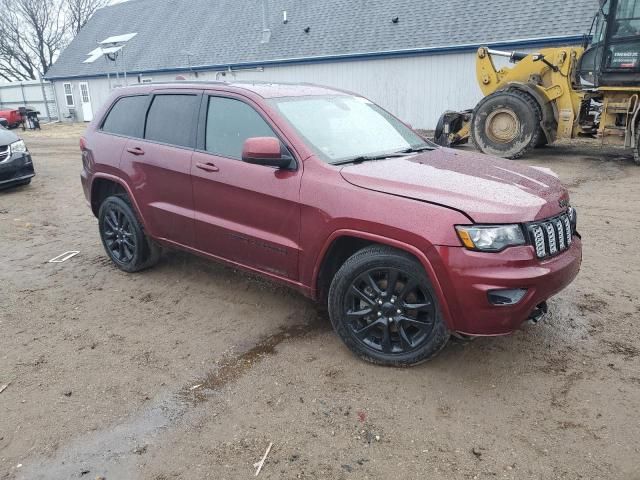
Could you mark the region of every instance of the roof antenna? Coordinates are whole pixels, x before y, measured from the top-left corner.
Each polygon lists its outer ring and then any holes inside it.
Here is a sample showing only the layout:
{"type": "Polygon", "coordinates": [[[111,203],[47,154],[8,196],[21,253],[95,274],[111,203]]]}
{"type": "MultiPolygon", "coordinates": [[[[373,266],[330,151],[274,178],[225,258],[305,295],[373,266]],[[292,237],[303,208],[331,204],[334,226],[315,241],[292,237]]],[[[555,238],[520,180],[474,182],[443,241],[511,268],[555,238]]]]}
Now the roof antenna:
{"type": "Polygon", "coordinates": [[[269,43],[271,34],[271,31],[268,27],[268,0],[262,0],[262,7],[263,25],[261,44],[269,43]]]}

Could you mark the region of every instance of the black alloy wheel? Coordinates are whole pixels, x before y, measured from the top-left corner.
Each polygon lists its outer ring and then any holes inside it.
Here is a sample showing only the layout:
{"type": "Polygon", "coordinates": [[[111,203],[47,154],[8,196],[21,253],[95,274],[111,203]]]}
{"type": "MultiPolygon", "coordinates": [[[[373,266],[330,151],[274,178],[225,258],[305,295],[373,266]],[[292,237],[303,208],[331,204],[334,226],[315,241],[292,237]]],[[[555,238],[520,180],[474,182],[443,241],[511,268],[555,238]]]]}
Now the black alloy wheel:
{"type": "Polygon", "coordinates": [[[103,220],[103,234],[106,247],[110,253],[111,257],[122,263],[127,264],[132,261],[137,251],[138,247],[137,243],[131,223],[119,205],[110,205],[105,214],[103,220]]]}
{"type": "Polygon", "coordinates": [[[363,273],[354,280],[345,299],[344,315],[351,320],[349,326],[352,334],[367,347],[385,354],[404,354],[417,350],[427,341],[434,326],[435,314],[434,304],[430,293],[420,286],[417,279],[406,273],[394,268],[374,268],[363,273]]]}
{"type": "Polygon", "coordinates": [[[156,264],[160,257],[161,251],[159,246],[146,236],[142,224],[138,219],[127,197],[123,195],[114,195],[105,199],[101,205],[98,216],[100,236],[106,252],[117,267],[126,272],[136,272],[150,267],[156,264]]]}
{"type": "Polygon", "coordinates": [[[376,364],[403,367],[419,364],[432,358],[444,348],[450,336],[429,278],[422,266],[414,257],[402,251],[382,245],[372,245],[355,253],[342,265],[332,280],[328,298],[328,308],[332,325],[347,347],[363,359],[376,364]]]}

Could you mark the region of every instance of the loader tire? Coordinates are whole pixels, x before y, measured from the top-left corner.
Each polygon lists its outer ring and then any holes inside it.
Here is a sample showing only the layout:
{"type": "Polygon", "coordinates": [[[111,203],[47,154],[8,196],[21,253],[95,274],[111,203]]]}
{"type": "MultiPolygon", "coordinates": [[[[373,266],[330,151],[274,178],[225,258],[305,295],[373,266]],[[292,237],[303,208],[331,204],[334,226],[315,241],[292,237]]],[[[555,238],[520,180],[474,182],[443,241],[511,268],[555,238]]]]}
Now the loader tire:
{"type": "Polygon", "coordinates": [[[543,133],[540,128],[541,116],[541,110],[536,100],[530,94],[517,90],[506,90],[494,93],[481,100],[474,111],[471,130],[471,137],[476,147],[484,153],[504,158],[513,159],[520,158],[531,149],[537,146],[543,133]]]}

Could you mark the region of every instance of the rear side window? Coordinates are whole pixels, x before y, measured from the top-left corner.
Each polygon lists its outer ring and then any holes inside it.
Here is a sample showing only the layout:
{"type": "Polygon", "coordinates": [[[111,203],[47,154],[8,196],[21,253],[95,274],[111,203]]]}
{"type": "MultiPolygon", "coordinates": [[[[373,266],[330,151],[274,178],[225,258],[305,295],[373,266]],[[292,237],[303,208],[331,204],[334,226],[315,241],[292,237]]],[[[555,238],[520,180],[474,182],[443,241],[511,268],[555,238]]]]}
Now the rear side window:
{"type": "Polygon", "coordinates": [[[245,140],[252,137],[278,137],[266,122],[252,107],[241,101],[233,99],[218,97],[210,97],[207,115],[205,149],[209,152],[229,158],[241,159],[243,145],[245,140]]]}
{"type": "Polygon", "coordinates": [[[143,134],[146,109],[148,100],[148,96],[133,96],[120,98],[111,109],[103,123],[102,128],[103,132],[138,138],[142,138],[143,134]]]}
{"type": "Polygon", "coordinates": [[[199,103],[199,97],[195,95],[178,95],[169,94],[155,96],[149,111],[146,124],[145,139],[182,147],[194,147],[195,139],[194,116],[199,103]]]}

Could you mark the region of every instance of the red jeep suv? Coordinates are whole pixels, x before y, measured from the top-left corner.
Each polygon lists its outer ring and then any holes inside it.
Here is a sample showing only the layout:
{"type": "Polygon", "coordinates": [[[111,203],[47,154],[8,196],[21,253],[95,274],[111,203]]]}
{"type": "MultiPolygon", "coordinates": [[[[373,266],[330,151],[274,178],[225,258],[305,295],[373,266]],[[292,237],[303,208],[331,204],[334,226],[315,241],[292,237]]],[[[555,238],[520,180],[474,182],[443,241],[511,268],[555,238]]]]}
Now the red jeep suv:
{"type": "Polygon", "coordinates": [[[326,302],[333,327],[349,348],[368,361],[390,365],[412,365],[429,359],[441,350],[451,335],[501,335],[510,333],[528,319],[538,319],[546,310],[546,300],[568,285],[578,273],[581,262],[581,243],[567,191],[553,174],[505,160],[437,147],[380,107],[361,96],[318,86],[258,83],[182,83],[139,86],[117,89],[81,139],[83,189],[99,224],[100,235],[107,253],[119,269],[133,273],[157,263],[161,247],[178,248],[255,272],[288,285],[321,302],[326,302]]]}

